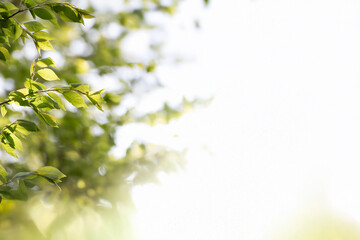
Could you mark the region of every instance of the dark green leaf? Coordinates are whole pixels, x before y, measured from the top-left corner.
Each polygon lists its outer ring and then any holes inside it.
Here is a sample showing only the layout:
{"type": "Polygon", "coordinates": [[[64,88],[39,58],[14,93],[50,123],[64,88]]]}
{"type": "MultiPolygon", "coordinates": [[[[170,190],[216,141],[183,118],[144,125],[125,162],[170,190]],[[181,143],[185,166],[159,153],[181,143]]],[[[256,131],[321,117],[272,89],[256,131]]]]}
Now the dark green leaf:
{"type": "Polygon", "coordinates": [[[55,25],[57,25],[58,24],[56,18],[56,17],[53,13],[53,12],[49,10],[49,9],[45,7],[40,7],[42,8],[37,8],[33,10],[34,14],[42,19],[47,20],[51,22],[55,25]]]}
{"type": "Polygon", "coordinates": [[[36,132],[40,131],[40,130],[37,125],[33,122],[27,120],[23,120],[19,119],[21,120],[17,120],[17,124],[21,127],[30,132],[36,132]]]}

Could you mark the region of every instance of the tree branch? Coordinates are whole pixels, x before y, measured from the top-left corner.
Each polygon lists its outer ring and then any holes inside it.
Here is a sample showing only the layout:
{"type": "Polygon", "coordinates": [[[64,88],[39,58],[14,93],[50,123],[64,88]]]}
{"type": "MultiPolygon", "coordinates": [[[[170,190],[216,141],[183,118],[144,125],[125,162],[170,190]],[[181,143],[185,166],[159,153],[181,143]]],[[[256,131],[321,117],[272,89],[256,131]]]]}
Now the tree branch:
{"type": "Polygon", "coordinates": [[[12,101],[13,100],[7,100],[2,102],[1,101],[0,106],[8,103],[12,101]]]}
{"type": "Polygon", "coordinates": [[[6,21],[11,18],[12,18],[18,14],[22,13],[23,12],[28,11],[44,6],[55,4],[66,5],[70,5],[67,3],[40,3],[40,4],[30,7],[31,8],[20,9],[16,12],[9,16],[5,18],[4,17],[4,21],[6,21]]]}

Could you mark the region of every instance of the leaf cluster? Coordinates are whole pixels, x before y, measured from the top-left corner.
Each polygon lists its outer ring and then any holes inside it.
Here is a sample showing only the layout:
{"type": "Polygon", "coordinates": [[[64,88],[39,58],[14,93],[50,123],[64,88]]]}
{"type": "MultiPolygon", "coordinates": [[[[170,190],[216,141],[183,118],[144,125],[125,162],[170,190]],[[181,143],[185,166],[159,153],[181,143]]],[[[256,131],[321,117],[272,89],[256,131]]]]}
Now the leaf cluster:
{"type": "MultiPolygon", "coordinates": [[[[0,142],[3,150],[13,157],[18,157],[17,151],[23,151],[23,142],[26,136],[34,132],[39,132],[41,127],[37,126],[42,123],[51,127],[59,127],[58,120],[52,112],[53,110],[66,111],[66,105],[64,101],[68,102],[76,108],[88,108],[88,104],[92,104],[102,111],[102,98],[101,94],[104,90],[96,91],[91,91],[89,85],[83,84],[54,85],[54,82],[62,82],[56,72],[56,67],[54,61],[50,58],[42,58],[42,52],[47,51],[54,50],[50,41],[55,39],[48,33],[43,21],[47,21],[59,27],[59,20],[67,22],[80,23],[84,24],[84,18],[94,18],[91,14],[85,10],[78,8],[70,3],[38,0],[23,0],[18,7],[8,1],[0,2],[0,59],[6,64],[12,60],[8,49],[17,43],[17,39],[21,39],[23,43],[28,39],[32,41],[40,56],[31,63],[28,77],[24,78],[22,88],[11,91],[6,99],[0,103],[0,111],[3,118],[8,114],[15,115],[13,108],[14,105],[20,106],[18,112],[23,112],[30,109],[38,119],[17,119],[6,124],[0,131],[0,142]],[[32,21],[21,22],[18,18],[22,13],[27,13],[31,15],[33,19],[32,21]]],[[[3,181],[4,185],[0,191],[0,197],[8,199],[27,199],[25,190],[32,187],[28,182],[37,176],[41,176],[54,183],[64,176],[53,178],[48,174],[43,173],[46,169],[53,173],[60,170],[52,167],[44,167],[39,170],[23,175],[15,175],[11,182],[3,181]],[[20,195],[19,191],[24,194],[20,195]]]]}

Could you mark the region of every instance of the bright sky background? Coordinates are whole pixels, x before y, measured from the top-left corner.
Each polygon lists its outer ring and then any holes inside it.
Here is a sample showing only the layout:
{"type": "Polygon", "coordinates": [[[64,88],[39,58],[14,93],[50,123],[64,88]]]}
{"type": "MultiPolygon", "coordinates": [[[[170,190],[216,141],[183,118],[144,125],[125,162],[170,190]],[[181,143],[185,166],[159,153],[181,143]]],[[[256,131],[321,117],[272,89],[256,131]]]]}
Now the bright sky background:
{"type": "MultiPolygon", "coordinates": [[[[138,211],[135,219],[141,240],[219,240],[264,240],[291,221],[305,209],[325,206],[356,221],[360,221],[359,159],[360,160],[360,2],[353,0],[212,0],[210,7],[204,10],[200,1],[188,0],[182,7],[179,15],[173,24],[183,23],[183,31],[175,28],[167,35],[170,40],[167,51],[182,54],[189,57],[189,61],[180,66],[167,65],[159,69],[159,74],[174,95],[182,93],[192,95],[197,93],[201,96],[215,96],[213,103],[207,108],[198,110],[167,126],[159,126],[151,130],[143,129],[142,133],[151,139],[178,149],[189,145],[187,170],[176,175],[164,176],[162,186],[146,186],[137,188],[134,192],[134,198],[138,211]],[[186,25],[191,16],[198,16],[201,24],[201,30],[193,31],[186,25]]],[[[128,134],[135,132],[129,127],[128,134]]]]}

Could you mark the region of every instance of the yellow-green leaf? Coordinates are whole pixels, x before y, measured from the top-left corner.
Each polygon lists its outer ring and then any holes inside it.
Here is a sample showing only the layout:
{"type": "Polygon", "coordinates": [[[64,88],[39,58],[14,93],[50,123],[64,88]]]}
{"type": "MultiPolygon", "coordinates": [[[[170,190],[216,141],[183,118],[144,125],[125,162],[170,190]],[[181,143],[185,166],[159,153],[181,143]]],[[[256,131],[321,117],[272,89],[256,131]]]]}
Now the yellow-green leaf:
{"type": "Polygon", "coordinates": [[[6,115],[7,111],[6,107],[4,106],[6,105],[2,105],[1,108],[1,115],[4,117],[6,115]]]}
{"type": "Polygon", "coordinates": [[[47,124],[48,124],[53,127],[58,127],[58,125],[55,117],[47,113],[41,113],[41,115],[47,124]]]}
{"type": "Polygon", "coordinates": [[[2,47],[0,47],[0,60],[6,61],[8,60],[10,56],[8,50],[6,48],[2,47]]]}
{"type": "Polygon", "coordinates": [[[37,73],[38,74],[44,79],[48,81],[60,80],[53,70],[52,70],[48,68],[44,69],[40,69],[37,73]]]}
{"type": "Polygon", "coordinates": [[[7,173],[5,169],[1,164],[0,167],[0,180],[4,185],[7,181],[7,173]]]}
{"type": "Polygon", "coordinates": [[[68,101],[74,106],[78,108],[82,107],[87,108],[87,106],[84,100],[80,94],[74,91],[65,91],[64,90],[63,95],[67,101],[68,101]]]}

